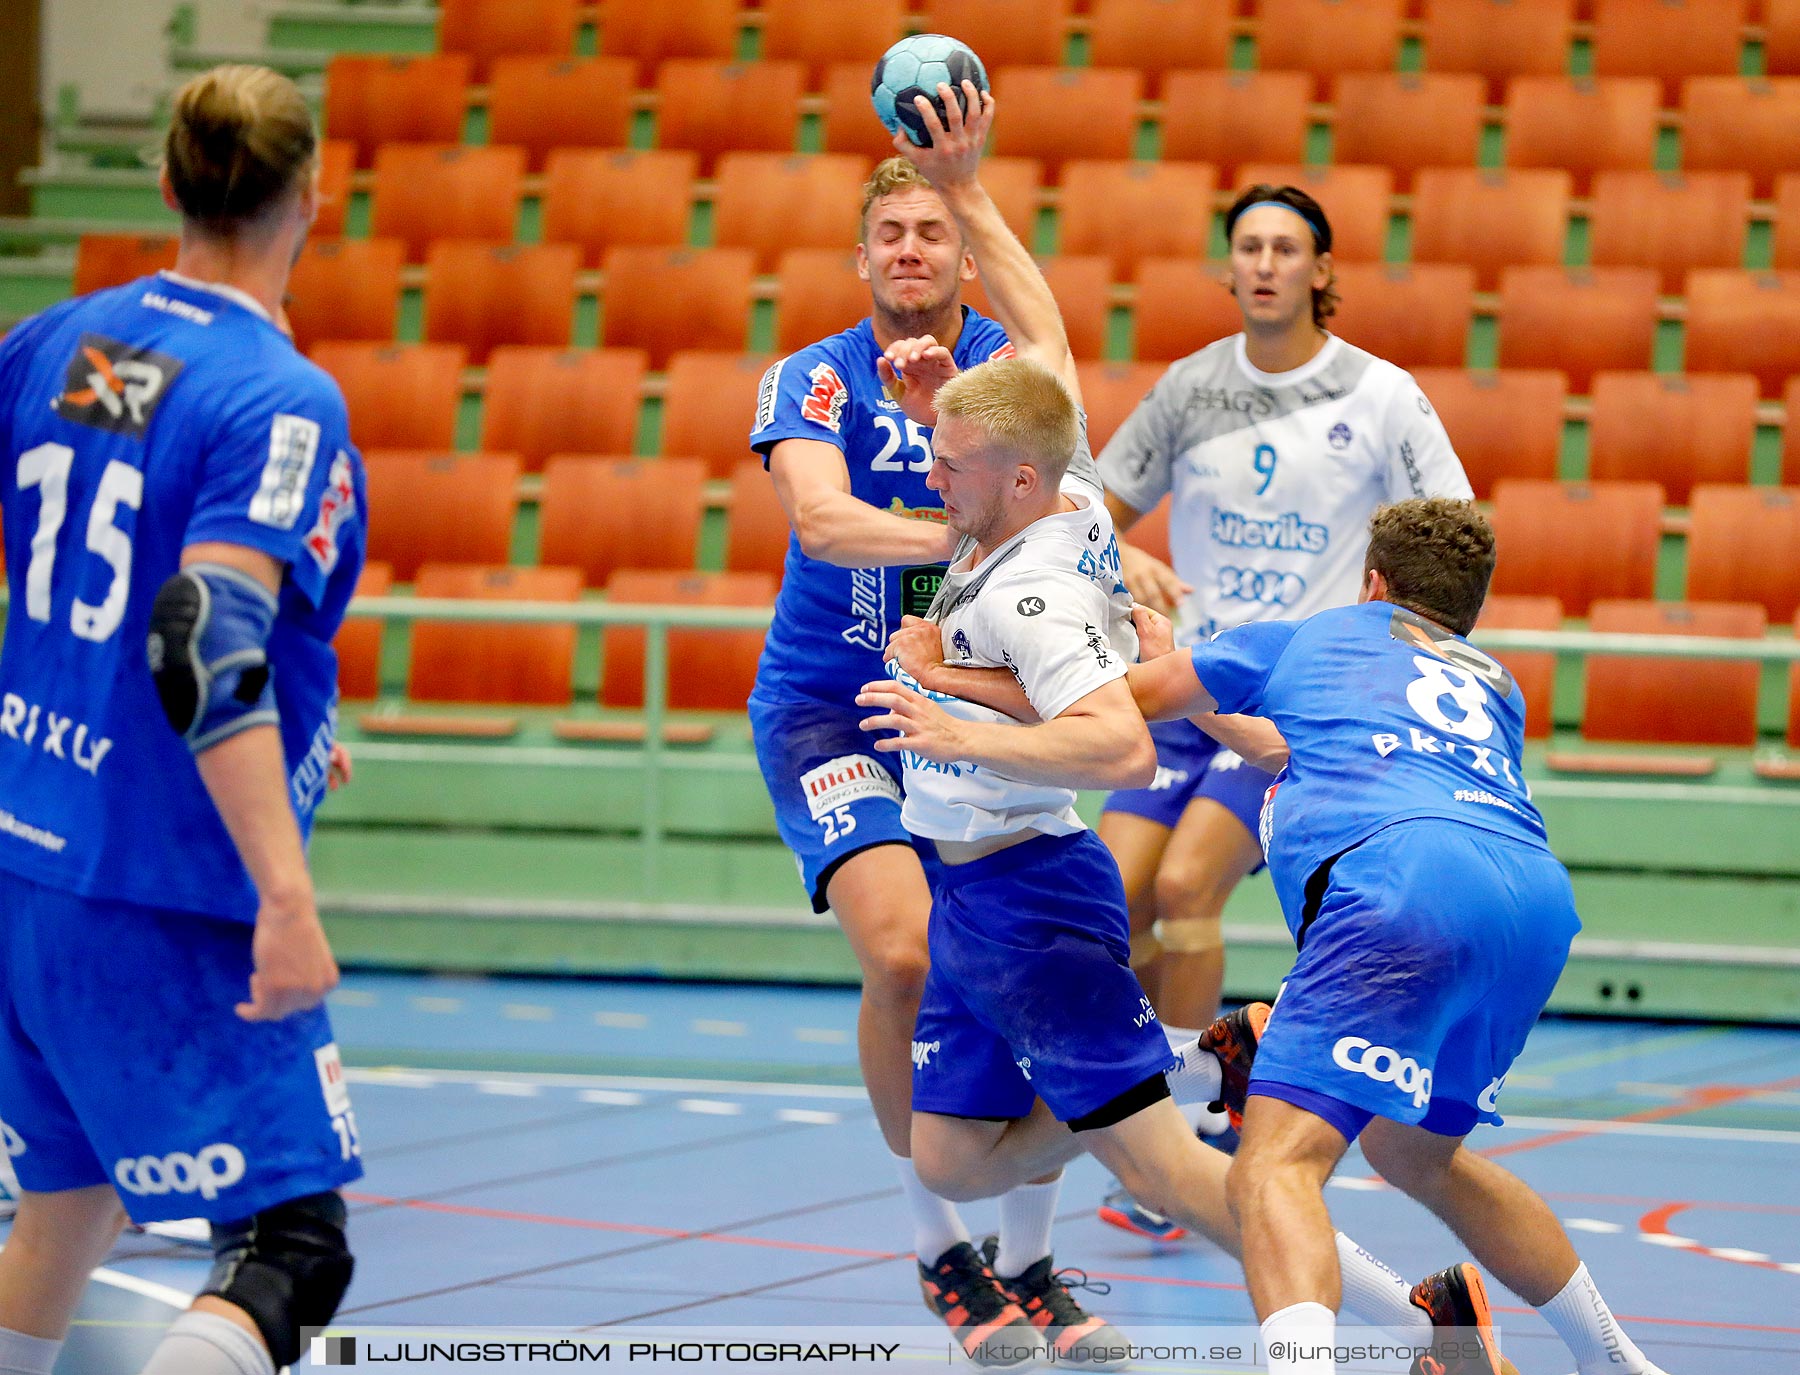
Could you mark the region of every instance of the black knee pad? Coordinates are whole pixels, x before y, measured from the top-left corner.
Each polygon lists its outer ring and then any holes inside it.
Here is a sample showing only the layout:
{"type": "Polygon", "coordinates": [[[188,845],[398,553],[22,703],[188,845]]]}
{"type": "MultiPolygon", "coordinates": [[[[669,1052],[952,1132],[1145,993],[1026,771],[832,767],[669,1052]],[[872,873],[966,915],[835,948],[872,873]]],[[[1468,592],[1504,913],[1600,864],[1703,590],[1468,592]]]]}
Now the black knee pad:
{"type": "Polygon", "coordinates": [[[212,1226],[216,1262],[201,1293],[223,1299],[246,1311],[255,1322],[278,1369],[293,1364],[301,1354],[303,1329],[324,1327],[331,1321],[351,1280],[354,1264],[345,1239],[346,1208],[340,1195],[332,1191],[291,1200],[239,1222],[212,1226]]]}

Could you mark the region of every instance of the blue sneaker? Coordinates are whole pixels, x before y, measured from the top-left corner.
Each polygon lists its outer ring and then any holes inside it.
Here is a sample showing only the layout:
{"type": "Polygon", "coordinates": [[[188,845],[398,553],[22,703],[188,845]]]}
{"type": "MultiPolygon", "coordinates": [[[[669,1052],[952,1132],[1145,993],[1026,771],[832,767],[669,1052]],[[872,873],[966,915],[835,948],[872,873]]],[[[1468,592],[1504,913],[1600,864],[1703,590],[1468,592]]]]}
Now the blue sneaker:
{"type": "Polygon", "coordinates": [[[1099,1220],[1134,1235],[1158,1242],[1176,1242],[1188,1235],[1184,1226],[1143,1206],[1134,1199],[1123,1185],[1117,1185],[1106,1196],[1097,1213],[1099,1220]]]}

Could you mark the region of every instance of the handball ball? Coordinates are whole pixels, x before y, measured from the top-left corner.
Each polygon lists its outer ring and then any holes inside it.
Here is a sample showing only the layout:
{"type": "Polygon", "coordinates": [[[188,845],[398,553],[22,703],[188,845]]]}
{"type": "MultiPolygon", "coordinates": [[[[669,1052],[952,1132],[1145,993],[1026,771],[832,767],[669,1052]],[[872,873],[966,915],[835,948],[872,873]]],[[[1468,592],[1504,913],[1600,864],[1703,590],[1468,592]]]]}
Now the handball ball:
{"type": "Polygon", "coordinates": [[[928,147],[932,139],[913,101],[921,94],[928,98],[942,121],[947,116],[944,104],[936,89],[939,83],[946,83],[957,93],[959,104],[967,114],[967,99],[960,86],[964,80],[972,80],[978,91],[986,91],[989,85],[985,69],[973,50],[954,38],[938,34],[919,34],[904,39],[890,47],[876,65],[871,79],[871,97],[877,115],[891,133],[904,129],[912,144],[928,147]]]}

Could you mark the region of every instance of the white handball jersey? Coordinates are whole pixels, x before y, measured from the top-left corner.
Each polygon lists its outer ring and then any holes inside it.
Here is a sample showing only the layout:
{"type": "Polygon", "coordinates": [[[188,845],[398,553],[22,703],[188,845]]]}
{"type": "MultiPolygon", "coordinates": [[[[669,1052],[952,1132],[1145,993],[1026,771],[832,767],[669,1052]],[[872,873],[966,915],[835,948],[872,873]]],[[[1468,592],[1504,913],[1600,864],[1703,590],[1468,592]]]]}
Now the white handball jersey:
{"type": "MultiPolygon", "coordinates": [[[[1010,668],[1041,719],[1050,720],[1090,693],[1125,674],[1139,647],[1130,617],[1131,600],[1119,576],[1118,543],[1097,487],[1071,472],[1061,489],[1079,508],[1038,519],[970,570],[967,555],[950,565],[931,612],[941,629],[946,661],[959,666],[1010,668]]],[[[1032,828],[1048,834],[1070,834],[1086,828],[1074,810],[1074,789],[1018,781],[996,770],[964,761],[938,764],[906,750],[903,821],[910,833],[938,840],[973,840],[1032,828]]],[[[960,699],[930,692],[937,703],[959,719],[1017,725],[1009,716],[960,699]]],[[[889,673],[915,689],[919,685],[890,662],[889,673]]]]}
{"type": "Polygon", "coordinates": [[[1308,364],[1276,375],[1251,366],[1240,333],[1174,363],[1106,445],[1098,462],[1106,488],[1140,512],[1148,512],[1171,490],[1170,544],[1174,569],[1194,590],[1177,611],[1179,638],[1186,644],[1247,621],[1298,619],[1357,600],[1371,513],[1383,503],[1419,496],[1472,497],[1471,487],[1439,419],[1409,373],[1332,335],[1308,364]]]}

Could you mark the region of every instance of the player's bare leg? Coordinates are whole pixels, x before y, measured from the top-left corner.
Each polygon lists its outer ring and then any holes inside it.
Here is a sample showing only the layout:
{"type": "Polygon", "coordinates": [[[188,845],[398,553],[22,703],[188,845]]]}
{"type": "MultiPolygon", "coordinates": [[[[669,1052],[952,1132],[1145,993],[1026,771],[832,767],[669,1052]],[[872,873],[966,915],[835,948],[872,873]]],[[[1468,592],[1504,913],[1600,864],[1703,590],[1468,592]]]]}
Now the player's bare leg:
{"type": "Polygon", "coordinates": [[[1229,1171],[1228,1198],[1242,1235],[1243,1261],[1252,1300],[1260,1319],[1296,1304],[1317,1303],[1335,1312],[1341,1302],[1339,1266],[1322,1188],[1349,1144],[1337,1129],[1319,1117],[1283,1101],[1256,1095],[1247,1102],[1241,1144],[1229,1171]]]}
{"type": "Polygon", "coordinates": [[[111,1185],[101,1185],[52,1193],[22,1192],[10,1235],[0,1257],[0,1329],[58,1343],[64,1338],[91,1271],[105,1259],[127,1218],[111,1185]]]}
{"type": "Polygon", "coordinates": [[[1154,896],[1163,951],[1159,964],[1158,992],[1151,997],[1163,1022],[1178,1027],[1206,1027],[1218,1013],[1225,968],[1222,916],[1227,900],[1242,880],[1264,860],[1260,844],[1237,817],[1217,802],[1202,796],[1188,805],[1170,836],[1155,877],[1154,896]]]}
{"type": "Polygon", "coordinates": [[[1173,831],[1148,818],[1124,811],[1104,811],[1095,830],[1118,864],[1126,895],[1131,937],[1131,966],[1154,1005],[1160,1010],[1159,990],[1160,946],[1155,931],[1158,914],[1155,892],[1156,874],[1173,831]]]}

